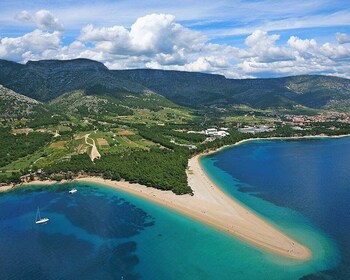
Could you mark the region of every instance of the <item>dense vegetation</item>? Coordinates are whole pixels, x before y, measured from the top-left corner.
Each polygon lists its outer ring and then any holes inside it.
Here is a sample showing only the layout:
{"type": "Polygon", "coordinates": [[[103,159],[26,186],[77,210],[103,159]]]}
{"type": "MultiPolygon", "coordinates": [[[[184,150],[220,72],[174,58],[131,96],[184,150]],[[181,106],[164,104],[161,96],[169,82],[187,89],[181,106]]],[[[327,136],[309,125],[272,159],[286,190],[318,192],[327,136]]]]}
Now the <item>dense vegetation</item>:
{"type": "Polygon", "coordinates": [[[188,158],[188,153],[182,152],[182,153],[165,150],[161,150],[156,148],[149,151],[132,151],[122,154],[108,154],[94,164],[87,155],[81,155],[75,156],[69,161],[56,164],[45,168],[46,175],[54,175],[63,174],[76,173],[80,172],[92,175],[101,175],[106,179],[119,180],[122,178],[133,183],[138,183],[166,190],[171,190],[178,194],[182,194],[191,192],[190,188],[187,184],[186,170],[188,158]]]}
{"type": "Polygon", "coordinates": [[[45,127],[51,125],[58,125],[63,121],[67,121],[70,119],[65,116],[61,115],[53,115],[53,114],[49,112],[46,112],[42,114],[35,114],[33,118],[28,121],[26,125],[31,128],[38,128],[45,127]]]}
{"type": "Polygon", "coordinates": [[[0,147],[1,145],[0,154],[0,167],[3,166],[29,154],[33,153],[37,150],[42,147],[50,141],[52,137],[52,135],[45,133],[38,133],[34,132],[27,135],[24,134],[16,135],[11,134],[9,129],[0,128],[0,147]]]}

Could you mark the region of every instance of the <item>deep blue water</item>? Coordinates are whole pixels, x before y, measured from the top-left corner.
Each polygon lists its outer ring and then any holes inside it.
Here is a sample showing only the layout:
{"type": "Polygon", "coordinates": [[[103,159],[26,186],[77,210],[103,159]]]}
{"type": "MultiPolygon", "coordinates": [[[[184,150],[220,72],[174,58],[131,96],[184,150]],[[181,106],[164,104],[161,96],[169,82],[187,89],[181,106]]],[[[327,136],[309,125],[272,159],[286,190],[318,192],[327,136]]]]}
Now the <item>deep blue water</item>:
{"type": "Polygon", "coordinates": [[[235,196],[258,212],[275,221],[286,219],[281,213],[267,210],[261,203],[260,198],[277,206],[294,210],[301,214],[324,233],[334,243],[338,251],[334,258],[339,258],[338,264],[333,268],[304,278],[311,279],[350,279],[350,137],[338,139],[294,140],[283,141],[279,140],[269,141],[252,141],[217,153],[202,160],[205,168],[212,172],[218,169],[235,179],[232,184],[227,183],[221,184],[227,193],[235,196]],[[252,196],[259,198],[254,200],[252,196]]]}
{"type": "Polygon", "coordinates": [[[237,279],[295,279],[318,276],[322,280],[326,274],[332,279],[349,279],[349,219],[347,215],[349,196],[349,174],[347,170],[349,164],[350,138],[344,139],[304,141],[273,141],[251,142],[202,158],[202,165],[211,177],[227,192],[297,240],[308,246],[313,251],[313,259],[303,262],[282,258],[251,246],[241,241],[177,213],[144,200],[113,189],[93,184],[75,184],[25,187],[0,195],[0,279],[122,279],[185,279],[193,280],[212,279],[228,280],[237,279]],[[38,205],[43,215],[50,218],[50,223],[37,226],[34,221],[38,205]],[[69,195],[67,191],[74,186],[79,190],[75,195],[69,195]]]}

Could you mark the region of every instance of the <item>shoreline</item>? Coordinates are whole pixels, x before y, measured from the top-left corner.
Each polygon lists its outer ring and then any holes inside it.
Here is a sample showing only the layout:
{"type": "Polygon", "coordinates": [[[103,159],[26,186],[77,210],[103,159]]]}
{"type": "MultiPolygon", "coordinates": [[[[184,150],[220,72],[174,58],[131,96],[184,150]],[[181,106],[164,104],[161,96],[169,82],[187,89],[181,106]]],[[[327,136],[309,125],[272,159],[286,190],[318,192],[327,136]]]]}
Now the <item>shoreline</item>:
{"type": "Polygon", "coordinates": [[[216,153],[222,150],[236,146],[240,145],[244,143],[253,141],[270,140],[301,140],[306,139],[304,140],[313,139],[328,139],[328,138],[332,139],[336,139],[341,138],[350,137],[350,134],[346,134],[342,135],[333,135],[335,136],[329,135],[317,135],[297,136],[276,137],[269,137],[263,138],[259,137],[255,138],[249,138],[241,140],[233,144],[225,145],[218,148],[211,149],[201,153],[197,155],[201,156],[206,156],[211,154],[216,153]]]}
{"type": "MultiPolygon", "coordinates": [[[[188,217],[192,218],[225,233],[248,243],[252,246],[287,258],[305,261],[309,260],[312,255],[309,249],[293,240],[283,233],[269,224],[246,208],[237,201],[227,195],[214,184],[210,180],[202,170],[199,161],[199,156],[192,158],[189,180],[194,180],[194,184],[199,188],[192,197],[188,194],[179,196],[170,191],[164,191],[138,184],[132,184],[128,182],[106,180],[99,177],[85,177],[77,178],[71,181],[33,181],[29,183],[25,183],[17,187],[24,187],[32,185],[49,185],[79,182],[96,184],[115,189],[141,198],[161,206],[168,208],[188,217]],[[195,170],[196,174],[191,173],[195,170]],[[203,182],[205,186],[203,189],[203,182]]],[[[193,183],[190,187],[194,188],[193,183]]]]}
{"type": "Polygon", "coordinates": [[[199,221],[266,251],[289,258],[306,261],[312,257],[311,251],[303,245],[295,241],[286,234],[276,228],[254,213],[242,203],[228,195],[215,184],[205,172],[200,164],[200,157],[215,153],[227,148],[242,144],[249,141],[270,140],[305,139],[322,138],[337,138],[348,137],[350,135],[328,136],[318,135],[316,136],[284,137],[254,138],[245,139],[231,145],[227,145],[214,150],[199,154],[189,159],[188,163],[188,167],[186,171],[189,185],[193,191],[193,196],[188,194],[184,195],[177,195],[170,191],[166,191],[153,188],[138,184],[132,184],[128,182],[106,180],[99,177],[87,177],[77,178],[71,181],[33,181],[13,186],[8,186],[0,187],[0,191],[8,191],[18,186],[35,185],[50,185],[58,183],[66,183],[83,182],[94,183],[117,189],[166,207],[199,221]]]}

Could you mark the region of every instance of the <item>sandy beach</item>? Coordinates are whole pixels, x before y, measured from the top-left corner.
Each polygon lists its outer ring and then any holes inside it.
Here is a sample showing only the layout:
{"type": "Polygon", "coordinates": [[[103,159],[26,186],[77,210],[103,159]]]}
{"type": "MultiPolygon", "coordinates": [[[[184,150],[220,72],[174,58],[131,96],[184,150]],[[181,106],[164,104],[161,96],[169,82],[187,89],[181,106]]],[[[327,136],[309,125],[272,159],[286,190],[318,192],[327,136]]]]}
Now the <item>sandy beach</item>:
{"type": "MultiPolygon", "coordinates": [[[[189,160],[187,172],[189,185],[193,191],[193,196],[189,195],[176,195],[170,191],[164,191],[138,184],[133,184],[121,181],[119,182],[107,180],[97,177],[87,177],[75,179],[75,181],[96,183],[118,189],[175,210],[179,212],[236,237],[262,249],[285,257],[302,260],[306,260],[311,258],[312,253],[306,246],[300,244],[253,213],[242,204],[226,194],[217,186],[210,179],[202,169],[198,159],[203,155],[197,155],[189,160]]],[[[46,185],[56,183],[55,181],[35,181],[27,184],[39,184],[46,185]]],[[[241,141],[233,145],[238,145],[247,141],[268,140],[267,138],[254,138],[241,141]]],[[[310,137],[297,137],[300,139],[325,137],[323,136],[312,136],[310,137]]],[[[277,138],[268,138],[271,139],[297,139],[295,138],[277,138]]]]}
{"type": "Polygon", "coordinates": [[[280,255],[295,259],[306,260],[311,257],[311,252],[304,246],[293,240],[254,214],[238,202],[229,197],[216,186],[206,175],[202,169],[198,161],[200,156],[194,156],[189,162],[188,174],[189,184],[193,190],[194,195],[176,195],[170,191],[163,191],[137,184],[131,184],[127,182],[116,182],[95,177],[82,178],[76,179],[76,181],[97,183],[118,189],[138,196],[172,209],[241,239],[261,248],[280,255]]]}

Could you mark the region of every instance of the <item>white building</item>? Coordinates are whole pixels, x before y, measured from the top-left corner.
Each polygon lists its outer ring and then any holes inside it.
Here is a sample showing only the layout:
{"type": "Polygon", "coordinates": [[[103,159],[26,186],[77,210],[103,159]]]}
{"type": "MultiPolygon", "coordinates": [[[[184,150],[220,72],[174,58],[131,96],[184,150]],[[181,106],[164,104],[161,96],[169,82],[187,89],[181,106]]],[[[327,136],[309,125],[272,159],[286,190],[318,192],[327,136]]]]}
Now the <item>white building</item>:
{"type": "Polygon", "coordinates": [[[215,128],[207,128],[209,129],[205,130],[205,134],[209,135],[213,135],[213,134],[217,133],[217,129],[215,128]]]}

